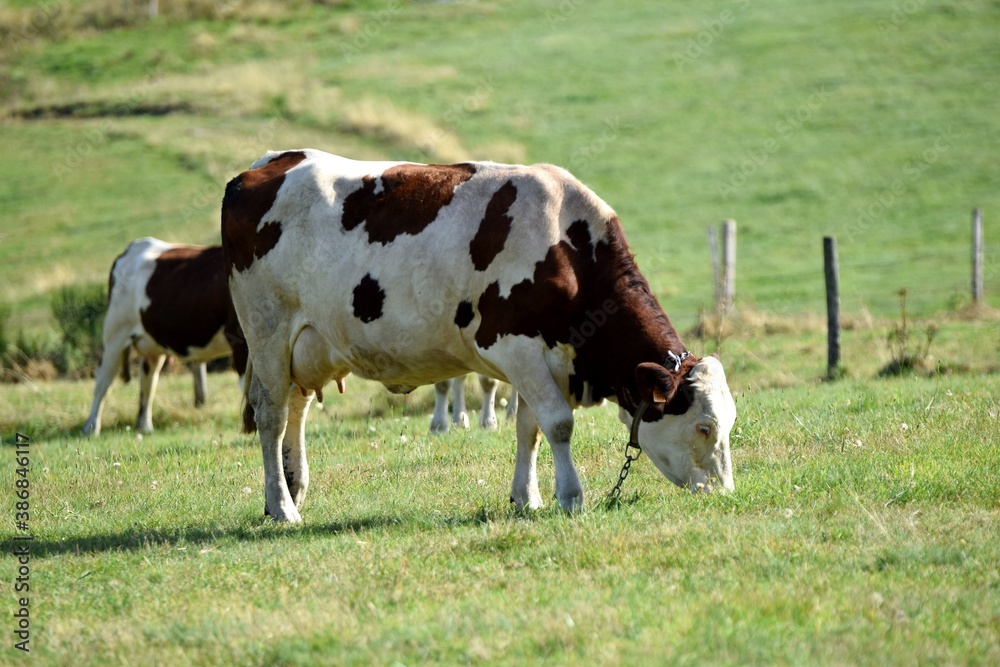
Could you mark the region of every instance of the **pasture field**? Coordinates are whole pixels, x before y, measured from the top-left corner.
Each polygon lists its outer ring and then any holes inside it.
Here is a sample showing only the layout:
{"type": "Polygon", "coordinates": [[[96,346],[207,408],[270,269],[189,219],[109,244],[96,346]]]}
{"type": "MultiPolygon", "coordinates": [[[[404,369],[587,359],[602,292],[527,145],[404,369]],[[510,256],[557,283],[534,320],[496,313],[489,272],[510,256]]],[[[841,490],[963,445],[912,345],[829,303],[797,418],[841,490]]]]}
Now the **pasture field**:
{"type": "Polygon", "coordinates": [[[300,527],[275,526],[264,517],[259,443],[238,432],[239,393],[233,374],[210,375],[208,406],[193,409],[189,374],[165,374],[156,397],[153,435],[136,436],[137,383],[113,388],[100,439],[80,438],[94,388],[91,380],[0,384],[0,503],[9,510],[2,525],[0,664],[102,665],[555,664],[1000,665],[1000,259],[995,250],[1000,62],[1000,4],[991,0],[606,2],[200,1],[162,4],[157,22],[122,14],[131,3],[15,0],[0,9],[0,307],[10,309],[6,334],[45,335],[51,329],[50,296],[63,285],[105,282],[111,261],[133,237],[152,235],[178,242],[217,243],[224,184],[267,149],[310,146],[365,159],[544,161],[565,165],[618,210],[640,267],[689,347],[699,355],[716,350],[716,340],[689,332],[713,300],[705,228],[729,217],[740,223],[737,308],[721,350],[740,413],[732,441],[736,493],[695,497],[670,486],[644,457],[634,466],[619,507],[601,502],[618,476],[627,432],[611,406],[578,412],[573,451],[587,494],[584,512],[570,518],[553,508],[551,455],[543,445],[538,469],[545,510],[520,515],[506,501],[513,468],[513,427],[429,437],[430,389],[401,398],[353,377],[308,422],[311,485],[300,527]],[[15,431],[30,435],[30,657],[14,650],[16,482],[15,431]],[[838,236],[845,325],[843,379],[826,383],[821,238],[838,236]],[[877,379],[892,353],[886,337],[899,320],[898,290],[905,287],[913,346],[930,323],[938,327],[926,363],[941,373],[877,379]],[[986,305],[969,309],[969,213],[982,207],[987,225],[986,305]]]}
{"type": "MultiPolygon", "coordinates": [[[[669,485],[643,457],[625,483],[625,504],[609,510],[601,501],[618,475],[626,432],[610,407],[577,412],[574,453],[588,496],[584,513],[571,518],[552,508],[552,466],[547,447],[540,456],[540,484],[548,506],[534,515],[518,515],[506,500],[513,467],[513,427],[492,435],[475,430],[428,437],[431,391],[400,399],[362,381],[349,381],[347,395],[330,395],[325,409],[313,411],[309,431],[312,481],[301,527],[275,526],[264,518],[260,450],[254,438],[235,434],[238,393],[233,375],[212,375],[210,404],[200,412],[190,407],[190,378],[177,374],[165,376],[155,417],[159,432],[140,439],[122,427],[134,418],[135,383],[113,393],[103,438],[88,441],[77,437],[91,388],[82,382],[8,388],[0,424],[19,423],[38,440],[31,450],[31,647],[42,664],[239,664],[260,665],[387,664],[995,664],[1000,657],[1000,425],[997,375],[842,382],[783,390],[740,389],[733,452],[737,491],[729,496],[694,497],[669,485]]],[[[5,445],[0,485],[11,500],[13,448],[5,445]]],[[[15,579],[13,558],[3,558],[0,569],[5,587],[15,579]]]]}
{"type": "MultiPolygon", "coordinates": [[[[672,314],[686,326],[713,300],[705,228],[729,217],[740,223],[737,288],[743,305],[782,315],[823,311],[822,235],[838,237],[845,309],[881,317],[896,314],[896,289],[909,288],[912,313],[926,317],[968,304],[970,210],[985,210],[988,243],[1000,203],[996,179],[1000,8],[989,0],[836,3],[778,1],[630,2],[627,7],[586,1],[421,3],[399,0],[292,4],[215,2],[189,20],[172,19],[104,30],[69,8],[46,24],[48,2],[16,3],[39,8],[27,15],[55,33],[51,38],[25,39],[16,29],[0,50],[0,142],[13,158],[1,161],[0,298],[14,308],[11,327],[45,328],[49,292],[64,284],[105,281],[110,262],[131,239],[150,234],[181,242],[217,243],[219,204],[225,183],[267,149],[312,146],[364,159],[546,161],[566,166],[617,209],[642,268],[672,314]]],[[[1000,293],[1000,260],[992,249],[985,274],[988,300],[1000,293]]],[[[94,0],[80,4],[114,14],[123,3],[94,0]]]]}

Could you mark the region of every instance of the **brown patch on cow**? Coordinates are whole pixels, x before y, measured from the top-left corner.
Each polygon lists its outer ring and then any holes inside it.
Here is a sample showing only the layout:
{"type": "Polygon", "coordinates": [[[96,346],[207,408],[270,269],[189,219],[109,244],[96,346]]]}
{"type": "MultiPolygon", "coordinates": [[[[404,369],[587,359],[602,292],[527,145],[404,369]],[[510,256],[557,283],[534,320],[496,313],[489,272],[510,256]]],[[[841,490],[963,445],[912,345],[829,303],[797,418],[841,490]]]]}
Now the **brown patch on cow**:
{"type": "MultiPolygon", "coordinates": [[[[594,400],[616,395],[620,405],[634,412],[640,399],[633,372],[640,363],[653,361],[663,364],[668,350],[678,354],[686,349],[634,262],[617,217],[606,222],[604,238],[594,244],[587,221],[577,220],[566,231],[566,239],[551,247],[543,260],[536,264],[532,277],[513,286],[508,297],[501,296],[498,282],[491,283],[479,298],[478,305],[481,321],[475,337],[479,347],[487,349],[505,335],[540,336],[550,348],[560,344],[572,345],[576,352],[569,390],[580,400],[583,396],[585,383],[590,385],[594,400]]],[[[694,355],[687,357],[678,371],[669,370],[677,389],[676,396],[681,397],[687,374],[698,360],[694,355]]],[[[682,406],[671,401],[661,410],[652,410],[646,420],[653,420],[682,406]]]]}
{"type": "Polygon", "coordinates": [[[385,292],[377,281],[370,274],[366,274],[354,289],[352,303],[354,315],[364,323],[369,323],[378,319],[382,316],[382,310],[385,298],[385,292]]]}
{"type": "Polygon", "coordinates": [[[151,303],[139,313],[143,326],[150,336],[160,344],[181,356],[188,356],[190,347],[206,347],[217,333],[226,325],[231,303],[227,282],[223,268],[222,248],[218,246],[204,247],[176,247],[162,253],[156,260],[154,270],[146,286],[146,294],[151,303]]]}
{"type": "Polygon", "coordinates": [[[405,164],[392,167],[383,172],[380,177],[382,190],[376,194],[377,178],[370,176],[364,177],[360,188],[345,197],[343,206],[342,223],[345,229],[350,230],[364,224],[370,243],[380,243],[386,245],[402,234],[417,235],[436,219],[440,210],[452,201],[456,188],[474,175],[476,170],[472,164],[462,164],[450,166],[405,164]]]}
{"type": "Polygon", "coordinates": [[[281,235],[281,223],[277,221],[268,222],[258,232],[258,227],[264,215],[272,208],[288,171],[306,159],[306,155],[300,151],[282,153],[262,167],[246,171],[230,181],[227,186],[222,208],[222,243],[225,257],[226,275],[231,275],[233,269],[242,272],[249,268],[255,260],[265,256],[278,242],[281,235]]]}
{"type": "Polygon", "coordinates": [[[517,197],[517,189],[511,181],[507,181],[491,198],[480,226],[470,244],[470,254],[474,268],[478,271],[485,271],[496,257],[503,249],[510,232],[513,220],[507,213],[517,197]]]}
{"type": "Polygon", "coordinates": [[[471,324],[474,317],[474,313],[472,303],[468,301],[461,301],[456,309],[455,324],[460,328],[464,328],[471,324]]]}

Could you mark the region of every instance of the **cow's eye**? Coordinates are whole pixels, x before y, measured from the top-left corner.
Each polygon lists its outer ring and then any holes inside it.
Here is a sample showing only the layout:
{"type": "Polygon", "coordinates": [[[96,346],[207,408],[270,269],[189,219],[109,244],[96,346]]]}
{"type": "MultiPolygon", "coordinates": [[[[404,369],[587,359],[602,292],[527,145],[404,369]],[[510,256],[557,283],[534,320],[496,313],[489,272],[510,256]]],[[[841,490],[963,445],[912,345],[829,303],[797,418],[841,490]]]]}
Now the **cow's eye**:
{"type": "Polygon", "coordinates": [[[704,437],[708,437],[711,433],[711,427],[706,424],[698,424],[696,427],[697,432],[704,437]]]}

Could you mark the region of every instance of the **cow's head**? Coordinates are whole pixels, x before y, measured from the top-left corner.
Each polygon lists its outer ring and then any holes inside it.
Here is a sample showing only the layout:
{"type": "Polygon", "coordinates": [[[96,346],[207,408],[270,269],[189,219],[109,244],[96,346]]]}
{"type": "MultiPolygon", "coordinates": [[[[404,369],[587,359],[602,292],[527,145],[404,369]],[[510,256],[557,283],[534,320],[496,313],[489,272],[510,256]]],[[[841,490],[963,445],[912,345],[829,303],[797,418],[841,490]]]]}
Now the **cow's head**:
{"type": "MultiPolygon", "coordinates": [[[[722,364],[714,356],[698,360],[678,388],[676,375],[659,364],[644,363],[635,368],[636,381],[641,397],[649,406],[638,428],[638,440],[641,447],[665,477],[675,484],[693,491],[734,490],[729,442],[730,432],[736,420],[736,406],[728,387],[722,364]]],[[[630,425],[634,416],[622,408],[620,418],[630,425]]]]}

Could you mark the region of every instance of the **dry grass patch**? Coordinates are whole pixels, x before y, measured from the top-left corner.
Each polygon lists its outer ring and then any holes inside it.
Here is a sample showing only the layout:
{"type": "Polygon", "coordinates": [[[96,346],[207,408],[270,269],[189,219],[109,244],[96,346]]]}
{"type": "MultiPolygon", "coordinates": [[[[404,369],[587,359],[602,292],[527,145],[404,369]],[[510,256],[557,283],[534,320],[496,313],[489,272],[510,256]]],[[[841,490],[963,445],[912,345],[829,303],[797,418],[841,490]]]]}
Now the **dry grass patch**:
{"type": "Polygon", "coordinates": [[[389,102],[372,98],[364,98],[355,102],[348,102],[343,106],[341,126],[344,130],[380,140],[401,151],[417,151],[425,154],[432,160],[446,162],[456,162],[468,159],[469,152],[454,134],[438,126],[429,119],[415,113],[403,111],[389,102]]]}

